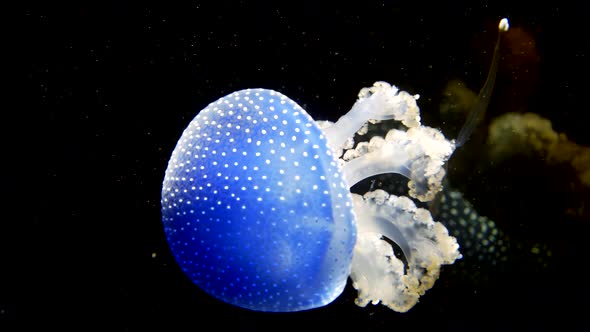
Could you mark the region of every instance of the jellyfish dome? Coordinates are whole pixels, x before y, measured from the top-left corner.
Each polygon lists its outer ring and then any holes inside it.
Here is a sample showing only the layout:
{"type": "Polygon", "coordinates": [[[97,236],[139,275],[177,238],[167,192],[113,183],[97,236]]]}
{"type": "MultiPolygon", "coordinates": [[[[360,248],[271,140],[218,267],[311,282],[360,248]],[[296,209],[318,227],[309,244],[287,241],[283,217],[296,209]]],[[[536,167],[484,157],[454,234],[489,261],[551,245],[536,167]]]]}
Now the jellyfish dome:
{"type": "Polygon", "coordinates": [[[454,150],[454,143],[445,139],[438,130],[421,125],[417,98],[384,82],[378,82],[372,87],[362,89],[352,109],[335,123],[314,121],[298,104],[279,92],[265,89],[250,89],[234,92],[210,104],[193,119],[180,138],[168,164],[162,188],[162,212],[164,228],[172,253],[185,274],[199,287],[219,300],[251,310],[281,312],[311,309],[328,304],[341,294],[349,276],[359,292],[358,305],[381,302],[394,310],[403,312],[411,308],[438,277],[441,264],[451,264],[460,256],[457,243],[442,224],[432,220],[428,211],[416,208],[410,197],[395,197],[382,191],[367,192],[364,196],[350,194],[351,185],[376,174],[399,173],[409,178],[409,196],[427,202],[442,188],[444,164],[454,150]],[[374,137],[368,142],[354,144],[353,135],[365,133],[367,121],[400,121],[407,129],[393,129],[384,137],[374,137]],[[407,265],[395,256],[387,240],[394,241],[402,249],[407,265]]]}
{"type": "Polygon", "coordinates": [[[348,278],[356,235],[351,196],[343,180],[342,173],[322,131],[302,108],[284,95],[271,90],[249,89],[233,93],[214,102],[198,114],[183,134],[170,160],[163,187],[163,215],[166,233],[172,250],[178,262],[190,279],[211,295],[229,303],[249,309],[268,311],[297,311],[321,306],[331,302],[342,292],[348,278]]]}

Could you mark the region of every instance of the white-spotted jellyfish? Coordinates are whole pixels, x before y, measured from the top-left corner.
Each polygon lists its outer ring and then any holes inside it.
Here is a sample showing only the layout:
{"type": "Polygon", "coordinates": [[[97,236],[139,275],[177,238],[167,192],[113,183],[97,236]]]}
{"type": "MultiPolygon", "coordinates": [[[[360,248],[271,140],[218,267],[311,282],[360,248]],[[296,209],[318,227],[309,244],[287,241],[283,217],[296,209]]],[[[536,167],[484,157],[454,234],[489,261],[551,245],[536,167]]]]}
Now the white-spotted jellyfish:
{"type": "Polygon", "coordinates": [[[210,104],[193,119],[180,138],[168,164],[162,190],[162,209],[164,229],[172,252],[183,271],[199,287],[216,298],[231,304],[252,310],[281,312],[311,309],[328,304],[342,293],[349,275],[359,294],[357,305],[380,302],[397,311],[404,312],[411,308],[438,277],[441,265],[453,263],[460,255],[456,241],[441,223],[433,221],[427,210],[416,207],[410,198],[390,195],[381,190],[371,191],[362,196],[350,194],[350,187],[363,179],[382,173],[399,173],[409,178],[409,195],[421,201],[429,201],[440,189],[445,172],[443,166],[454,150],[454,143],[446,139],[438,130],[421,125],[417,98],[384,82],[378,82],[372,87],[362,89],[352,109],[335,123],[314,121],[298,104],[279,92],[263,89],[250,89],[234,92],[210,104]],[[354,144],[353,136],[364,131],[368,121],[399,120],[406,129],[393,129],[384,137],[374,137],[368,142],[354,144]],[[405,261],[396,257],[388,241],[394,241],[403,253],[405,261]]]}

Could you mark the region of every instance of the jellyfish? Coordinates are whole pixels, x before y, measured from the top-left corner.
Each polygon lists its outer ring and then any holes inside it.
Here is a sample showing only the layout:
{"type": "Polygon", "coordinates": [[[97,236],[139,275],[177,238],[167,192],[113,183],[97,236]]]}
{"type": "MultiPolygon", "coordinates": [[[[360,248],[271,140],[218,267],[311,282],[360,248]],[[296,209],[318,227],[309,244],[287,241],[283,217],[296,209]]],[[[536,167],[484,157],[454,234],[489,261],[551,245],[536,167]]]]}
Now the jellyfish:
{"type": "Polygon", "coordinates": [[[393,172],[408,176],[411,197],[424,200],[435,195],[444,176],[443,164],[453,151],[453,145],[438,130],[421,125],[417,98],[384,82],[377,82],[373,87],[362,89],[351,111],[334,123],[314,121],[298,104],[279,92],[265,89],[248,89],[235,92],[212,103],[198,114],[184,131],[173,152],[166,171],[162,189],[162,211],[164,228],[172,253],[185,274],[204,291],[225,302],[252,310],[281,312],[311,309],[331,303],[343,290],[349,275],[359,292],[358,305],[381,302],[397,311],[405,311],[412,307],[437,278],[442,264],[450,264],[460,257],[457,242],[440,223],[433,221],[427,210],[417,208],[409,198],[393,196],[377,189],[362,196],[351,194],[349,189],[355,183],[375,174],[393,172]],[[370,120],[399,120],[408,130],[394,129],[384,137],[375,137],[368,143],[355,146],[352,137],[370,120]],[[408,267],[394,255],[387,239],[401,246],[408,267]]]}
{"type": "MultiPolygon", "coordinates": [[[[210,104],[196,115],[182,134],[170,158],[162,186],[162,218],[168,243],[177,263],[191,281],[211,296],[235,306],[257,311],[288,312],[312,309],[329,304],[342,293],[349,277],[358,293],[357,305],[382,304],[398,312],[405,312],[412,308],[439,277],[441,266],[451,264],[461,257],[457,241],[440,222],[434,221],[428,210],[417,207],[411,198],[424,202],[432,200],[442,189],[446,163],[456,147],[455,141],[446,139],[439,130],[421,124],[417,95],[412,95],[386,82],[376,82],[372,87],[362,88],[350,111],[335,122],[316,121],[294,101],[277,91],[266,89],[245,89],[227,95],[210,104]],[[383,173],[398,173],[408,178],[408,197],[392,195],[382,190],[371,190],[363,195],[352,194],[349,188],[364,179],[383,173]],[[355,134],[366,135],[368,122],[398,121],[402,128],[391,129],[384,137],[374,136],[367,142],[354,142],[355,134]],[[399,247],[402,258],[395,254],[391,241],[399,247]]],[[[460,135],[465,142],[477,121],[468,120],[467,133],[460,135]]],[[[476,111],[475,120],[485,111],[485,106],[476,111]]]]}
{"type": "Polygon", "coordinates": [[[457,239],[461,246],[461,252],[464,258],[485,262],[491,266],[496,266],[508,260],[508,252],[511,248],[511,240],[494,221],[478,212],[470,201],[467,200],[461,192],[451,189],[442,191],[441,199],[439,207],[438,216],[445,225],[451,235],[457,239]]]}

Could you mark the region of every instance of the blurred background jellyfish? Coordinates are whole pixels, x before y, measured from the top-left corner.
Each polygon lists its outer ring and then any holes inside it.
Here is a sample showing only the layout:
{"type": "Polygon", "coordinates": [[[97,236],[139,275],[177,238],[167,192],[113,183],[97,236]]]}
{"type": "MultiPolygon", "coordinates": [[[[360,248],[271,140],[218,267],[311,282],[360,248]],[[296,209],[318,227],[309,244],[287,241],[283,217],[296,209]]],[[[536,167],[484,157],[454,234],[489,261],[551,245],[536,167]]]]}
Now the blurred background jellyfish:
{"type": "MultiPolygon", "coordinates": [[[[450,160],[448,181],[439,204],[430,210],[435,218],[441,221],[458,240],[465,258],[484,261],[497,268],[499,263],[508,270],[516,268],[532,271],[548,267],[569,258],[575,250],[557,240],[561,234],[569,239],[568,229],[589,224],[590,214],[586,208],[590,202],[590,156],[588,147],[580,144],[560,130],[559,113],[543,113],[543,105],[530,105],[537,93],[540,71],[540,55],[534,33],[527,26],[515,26],[502,35],[502,56],[495,68],[502,68],[498,77],[499,85],[490,109],[477,120],[470,140],[454,153],[450,160]]],[[[440,107],[441,117],[446,123],[442,125],[445,135],[454,136],[469,113],[481,106],[481,96],[469,89],[466,83],[453,79],[445,87],[440,107]]],[[[483,36],[475,37],[476,46],[481,47],[483,36]]],[[[495,50],[492,59],[497,58],[495,50]]],[[[496,60],[492,60],[492,69],[496,60]]]]}

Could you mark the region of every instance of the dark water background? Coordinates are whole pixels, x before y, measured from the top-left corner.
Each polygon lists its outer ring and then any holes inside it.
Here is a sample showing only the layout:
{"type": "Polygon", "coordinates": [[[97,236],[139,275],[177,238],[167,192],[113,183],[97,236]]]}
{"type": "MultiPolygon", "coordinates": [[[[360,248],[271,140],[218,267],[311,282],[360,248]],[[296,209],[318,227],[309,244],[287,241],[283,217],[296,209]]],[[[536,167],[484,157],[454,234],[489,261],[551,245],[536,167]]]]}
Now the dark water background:
{"type": "Polygon", "coordinates": [[[524,250],[515,250],[507,263],[495,266],[469,259],[443,269],[441,278],[411,311],[401,315],[381,306],[355,307],[355,293],[350,285],[334,303],[312,311],[286,314],[255,313],[217,302],[192,285],[175,264],[165,240],[159,214],[160,187],[168,159],[182,131],[201,108],[225,94],[244,88],[261,87],[279,90],[303,106],[316,119],[335,120],[352,106],[359,89],[382,79],[423,97],[419,100],[424,124],[442,128],[450,138],[457,134],[457,125],[439,114],[443,88],[452,79],[461,79],[471,90],[478,91],[485,80],[500,18],[509,17],[512,28],[521,28],[534,47],[507,47],[485,123],[506,112],[533,112],[551,120],[555,129],[581,145],[590,146],[590,137],[582,120],[586,109],[588,43],[584,27],[590,17],[582,8],[582,2],[448,1],[279,2],[179,1],[61,1],[22,4],[16,13],[17,23],[9,28],[11,46],[4,51],[17,58],[6,65],[20,74],[14,84],[16,103],[5,111],[3,131],[7,219],[2,221],[2,282],[0,286],[0,325],[20,330],[32,324],[78,327],[105,326],[105,330],[151,330],[163,322],[169,331],[311,328],[408,331],[435,328],[442,330],[548,330],[551,322],[566,330],[583,329],[589,292],[586,271],[589,219],[583,204],[568,205],[572,200],[588,202],[575,188],[572,170],[542,167],[540,162],[516,161],[495,167],[476,158],[485,147],[478,135],[458,153],[449,182],[471,200],[480,213],[494,219],[524,250]],[[527,245],[540,243],[551,250],[551,258],[527,255],[527,245]]]}

